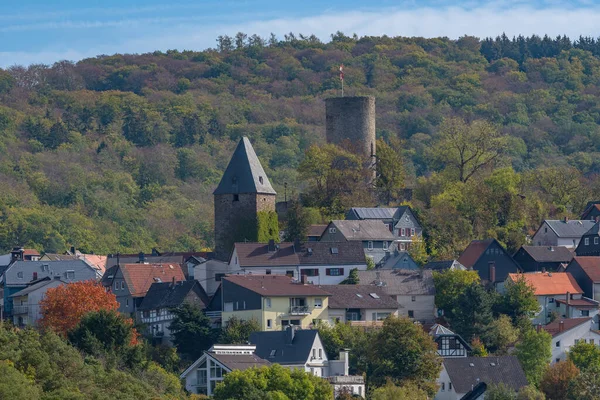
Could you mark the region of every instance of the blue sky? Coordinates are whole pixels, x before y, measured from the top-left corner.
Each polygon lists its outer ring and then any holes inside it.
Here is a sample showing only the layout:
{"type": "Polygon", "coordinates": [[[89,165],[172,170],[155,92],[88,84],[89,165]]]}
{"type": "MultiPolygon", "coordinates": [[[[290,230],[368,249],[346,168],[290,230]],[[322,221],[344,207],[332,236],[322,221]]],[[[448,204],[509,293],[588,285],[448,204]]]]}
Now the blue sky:
{"type": "Polygon", "coordinates": [[[215,38],[221,34],[233,35],[239,31],[266,36],[272,31],[280,37],[287,32],[314,34],[326,41],[331,33],[340,30],[347,34],[420,36],[429,37],[446,36],[454,38],[467,34],[480,37],[493,36],[505,32],[510,35],[525,34],[566,34],[572,37],[583,35],[600,36],[600,0],[538,0],[534,2],[514,0],[500,1],[428,0],[368,0],[300,0],[296,1],[248,0],[142,0],[0,0],[0,68],[18,64],[44,63],[49,64],[62,59],[77,60],[102,54],[151,52],[155,50],[184,49],[200,50],[215,46],[215,38]]]}

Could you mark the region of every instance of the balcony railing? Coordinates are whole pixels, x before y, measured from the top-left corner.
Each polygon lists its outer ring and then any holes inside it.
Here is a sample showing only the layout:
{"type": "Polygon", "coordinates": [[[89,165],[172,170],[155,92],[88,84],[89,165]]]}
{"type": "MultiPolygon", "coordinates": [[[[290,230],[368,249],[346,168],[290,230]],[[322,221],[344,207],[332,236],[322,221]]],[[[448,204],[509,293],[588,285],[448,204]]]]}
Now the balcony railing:
{"type": "Polygon", "coordinates": [[[289,313],[292,315],[309,315],[311,312],[309,307],[307,306],[291,306],[290,309],[289,313]]]}
{"type": "Polygon", "coordinates": [[[164,331],[154,331],[153,334],[154,337],[163,337],[164,335],[164,331]]]}
{"type": "Polygon", "coordinates": [[[205,311],[205,315],[210,318],[221,318],[221,311],[205,311]]]}
{"type": "Polygon", "coordinates": [[[13,306],[13,310],[12,314],[14,315],[21,314],[28,314],[28,309],[29,307],[25,305],[26,306],[21,305],[23,306],[13,306]]]}
{"type": "Polygon", "coordinates": [[[141,318],[141,322],[144,323],[152,323],[170,320],[174,318],[172,314],[167,314],[169,315],[149,316],[142,316],[141,318]]]}

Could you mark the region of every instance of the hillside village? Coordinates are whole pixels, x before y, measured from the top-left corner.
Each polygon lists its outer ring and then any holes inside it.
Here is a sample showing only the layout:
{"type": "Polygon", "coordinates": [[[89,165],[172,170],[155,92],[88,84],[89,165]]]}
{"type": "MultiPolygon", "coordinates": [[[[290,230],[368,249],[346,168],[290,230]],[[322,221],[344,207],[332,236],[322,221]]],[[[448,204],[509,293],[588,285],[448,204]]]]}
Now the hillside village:
{"type": "MultiPolygon", "coordinates": [[[[49,300],[59,289],[92,282],[116,300],[114,310],[132,320],[141,338],[156,349],[176,349],[182,361],[174,368],[188,393],[222,398],[229,388],[228,376],[278,364],[290,371],[303,371],[326,382],[325,398],[376,398],[377,391],[414,390],[412,399],[460,400],[491,399],[552,398],[555,388],[548,383],[570,366],[588,379],[587,369],[599,367],[600,336],[600,201],[588,203],[580,219],[544,220],[528,241],[513,253],[495,238],[472,241],[456,259],[433,259],[424,250],[428,242],[420,220],[407,198],[396,206],[349,207],[342,218],[329,220],[327,224],[303,223],[296,199],[277,201],[277,194],[249,138],[241,137],[214,192],[214,251],[176,252],[155,249],[137,254],[83,254],[75,248],[61,255],[18,246],[1,258],[2,318],[19,328],[51,326],[49,300]]],[[[326,141],[355,155],[361,162],[360,186],[373,187],[378,177],[374,97],[341,97],[326,99],[326,141]]]]}

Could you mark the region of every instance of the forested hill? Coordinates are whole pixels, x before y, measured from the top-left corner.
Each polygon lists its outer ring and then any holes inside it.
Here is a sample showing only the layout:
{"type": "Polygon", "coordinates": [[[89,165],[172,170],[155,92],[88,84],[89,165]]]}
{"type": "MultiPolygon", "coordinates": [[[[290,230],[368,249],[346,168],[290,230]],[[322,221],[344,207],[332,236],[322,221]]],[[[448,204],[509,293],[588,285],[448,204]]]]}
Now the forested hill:
{"type": "Polygon", "coordinates": [[[314,37],[288,35],[282,40],[242,35],[218,38],[216,50],[104,56],[73,63],[61,61],[51,66],[12,67],[0,72],[0,247],[6,250],[17,243],[57,252],[71,245],[99,253],[148,251],[151,247],[173,250],[197,249],[212,245],[212,192],[240,135],[249,135],[276,190],[282,198],[284,181],[289,192],[303,189],[296,170],[310,145],[324,142],[324,98],[340,94],[339,65],[344,64],[346,94],[374,95],[377,103],[377,135],[391,143],[400,138],[407,185],[415,188],[414,203],[428,229],[433,254],[448,255],[473,238],[493,235],[514,248],[544,217],[579,213],[598,183],[600,136],[600,45],[593,39],[544,38],[450,39],[348,37],[338,33],[326,45],[314,37]],[[444,119],[455,116],[468,122],[482,119],[496,125],[508,140],[507,151],[467,181],[455,180],[447,171],[450,161],[436,155],[444,119]]]}

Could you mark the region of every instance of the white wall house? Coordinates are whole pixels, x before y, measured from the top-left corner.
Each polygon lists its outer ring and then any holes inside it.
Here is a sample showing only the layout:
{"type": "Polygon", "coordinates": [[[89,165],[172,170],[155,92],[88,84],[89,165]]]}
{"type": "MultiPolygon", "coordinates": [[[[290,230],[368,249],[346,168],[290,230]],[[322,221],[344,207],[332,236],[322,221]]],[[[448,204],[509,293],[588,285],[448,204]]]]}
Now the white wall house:
{"type": "Polygon", "coordinates": [[[560,319],[537,329],[543,329],[552,335],[552,363],[566,360],[569,349],[579,341],[583,341],[597,345],[600,345],[600,334],[596,331],[592,330],[592,318],[582,318],[560,319]]]}
{"type": "Polygon", "coordinates": [[[595,223],[595,221],[585,220],[571,220],[566,219],[562,220],[545,220],[541,225],[532,238],[532,244],[536,246],[562,246],[573,249],[577,247],[581,238],[595,223]]]}

